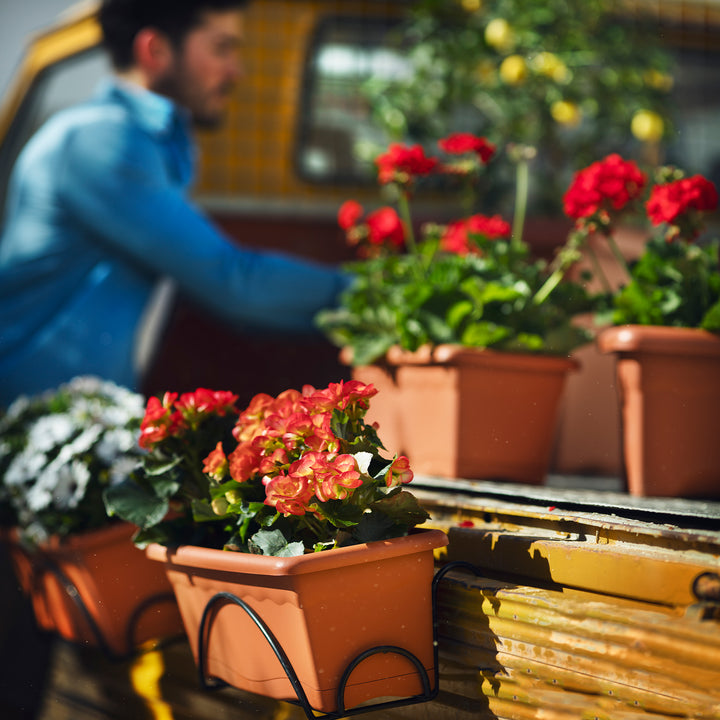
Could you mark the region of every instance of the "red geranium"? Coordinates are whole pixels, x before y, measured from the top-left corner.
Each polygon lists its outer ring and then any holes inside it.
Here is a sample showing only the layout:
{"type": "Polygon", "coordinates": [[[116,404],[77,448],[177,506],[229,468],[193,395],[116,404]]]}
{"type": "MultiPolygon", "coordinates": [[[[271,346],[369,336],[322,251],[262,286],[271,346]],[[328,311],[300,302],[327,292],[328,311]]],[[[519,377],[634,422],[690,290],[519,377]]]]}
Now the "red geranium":
{"type": "Polygon", "coordinates": [[[496,150],[496,146],[483,137],[479,137],[470,133],[454,133],[445,138],[438,141],[439,147],[444,151],[450,154],[458,154],[475,153],[482,163],[487,163],[493,156],[496,150]]]}
{"type": "MultiPolygon", "coordinates": [[[[702,176],[697,175],[664,184],[655,185],[652,190],[646,206],[648,216],[653,225],[668,224],[682,224],[688,226],[684,228],[692,238],[696,236],[701,228],[692,220],[693,211],[699,212],[712,211],[718,207],[718,194],[714,184],[702,176]]],[[[679,233],[680,227],[669,230],[669,239],[679,233]]]]}
{"type": "Polygon", "coordinates": [[[343,230],[347,231],[356,225],[363,214],[364,210],[361,204],[354,200],[348,200],[341,205],[338,214],[338,224],[343,230]]]}
{"type": "Polygon", "coordinates": [[[401,220],[396,210],[390,207],[383,207],[369,214],[366,219],[368,231],[368,239],[369,243],[376,246],[387,245],[393,246],[399,248],[403,247],[405,239],[405,231],[401,220]]]}
{"type": "Polygon", "coordinates": [[[436,158],[426,156],[423,148],[419,145],[408,146],[398,143],[393,143],[389,147],[387,152],[377,157],[376,162],[378,169],[378,178],[381,185],[395,182],[405,185],[411,184],[415,177],[429,175],[439,165],[436,158]]]}
{"type": "Polygon", "coordinates": [[[447,227],[441,238],[441,248],[446,251],[461,255],[465,255],[471,252],[477,252],[478,248],[472,239],[472,235],[481,235],[488,239],[508,238],[512,232],[510,224],[499,215],[489,216],[478,214],[465,219],[451,223],[447,227]]]}
{"type": "Polygon", "coordinates": [[[576,173],[570,186],[563,199],[564,211],[569,217],[582,221],[589,218],[597,219],[603,227],[607,227],[609,220],[607,213],[611,210],[620,211],[641,195],[648,179],[634,162],[625,160],[615,153],[576,173]]]}

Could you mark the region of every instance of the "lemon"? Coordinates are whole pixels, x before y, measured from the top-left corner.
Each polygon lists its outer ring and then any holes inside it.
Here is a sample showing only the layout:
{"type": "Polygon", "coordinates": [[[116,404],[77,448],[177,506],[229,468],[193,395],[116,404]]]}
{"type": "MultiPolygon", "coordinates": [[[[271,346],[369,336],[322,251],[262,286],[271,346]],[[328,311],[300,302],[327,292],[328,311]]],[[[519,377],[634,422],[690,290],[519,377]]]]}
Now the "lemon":
{"type": "Polygon", "coordinates": [[[560,124],[572,127],[576,127],[580,124],[582,117],[579,107],[575,103],[568,101],[556,101],[551,106],[551,114],[554,120],[560,124]]]}
{"type": "Polygon", "coordinates": [[[662,138],[664,131],[664,122],[660,115],[653,111],[649,110],[639,110],[633,116],[631,122],[631,132],[637,139],[647,142],[657,142],[662,138]]]}
{"type": "Polygon", "coordinates": [[[504,59],[499,68],[499,73],[502,80],[509,85],[518,85],[523,83],[527,77],[527,66],[523,57],[519,55],[511,55],[504,59]]]}
{"type": "Polygon", "coordinates": [[[495,18],[488,23],[486,27],[484,36],[486,43],[500,52],[510,51],[515,43],[514,33],[508,21],[503,18],[495,18]]]}
{"type": "Polygon", "coordinates": [[[474,12],[479,11],[482,5],[481,0],[461,0],[461,4],[464,10],[468,12],[474,12]]]}
{"type": "Polygon", "coordinates": [[[668,93],[672,88],[674,83],[674,78],[670,75],[655,69],[650,69],[644,73],[643,78],[646,84],[651,87],[668,93]]]}
{"type": "Polygon", "coordinates": [[[565,83],[569,81],[570,77],[570,72],[564,62],[554,54],[550,52],[542,52],[533,58],[532,63],[533,67],[536,71],[549,77],[558,83],[565,83]]]}

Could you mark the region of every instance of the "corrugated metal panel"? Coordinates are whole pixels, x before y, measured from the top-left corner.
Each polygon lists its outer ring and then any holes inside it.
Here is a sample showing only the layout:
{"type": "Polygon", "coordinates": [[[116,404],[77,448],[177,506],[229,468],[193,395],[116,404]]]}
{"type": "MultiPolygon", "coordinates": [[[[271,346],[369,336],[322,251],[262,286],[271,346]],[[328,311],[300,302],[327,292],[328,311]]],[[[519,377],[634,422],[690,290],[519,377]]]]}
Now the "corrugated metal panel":
{"type": "Polygon", "coordinates": [[[569,595],[560,591],[514,586],[508,583],[453,574],[443,583],[440,596],[441,650],[443,658],[458,665],[476,667],[478,690],[492,701],[489,707],[501,717],[527,717],[530,708],[551,714],[536,717],[564,717],[562,713],[583,711],[574,717],[622,717],[640,712],[656,716],[720,718],[720,624],[699,622],[693,618],[674,617],[652,609],[631,609],[611,602],[569,595]]]}

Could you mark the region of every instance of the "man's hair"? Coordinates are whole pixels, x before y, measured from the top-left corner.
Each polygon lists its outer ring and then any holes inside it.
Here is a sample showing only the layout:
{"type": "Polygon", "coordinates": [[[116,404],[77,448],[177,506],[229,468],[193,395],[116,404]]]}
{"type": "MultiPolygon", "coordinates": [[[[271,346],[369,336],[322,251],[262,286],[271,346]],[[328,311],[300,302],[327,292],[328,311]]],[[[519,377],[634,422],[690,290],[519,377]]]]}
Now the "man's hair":
{"type": "Polygon", "coordinates": [[[187,34],[201,23],[202,15],[209,11],[224,11],[243,8],[249,0],[103,0],[99,13],[99,20],[102,30],[104,44],[116,69],[125,70],[133,65],[133,43],[138,32],[144,28],[152,27],[164,33],[175,48],[180,48],[187,34]]]}

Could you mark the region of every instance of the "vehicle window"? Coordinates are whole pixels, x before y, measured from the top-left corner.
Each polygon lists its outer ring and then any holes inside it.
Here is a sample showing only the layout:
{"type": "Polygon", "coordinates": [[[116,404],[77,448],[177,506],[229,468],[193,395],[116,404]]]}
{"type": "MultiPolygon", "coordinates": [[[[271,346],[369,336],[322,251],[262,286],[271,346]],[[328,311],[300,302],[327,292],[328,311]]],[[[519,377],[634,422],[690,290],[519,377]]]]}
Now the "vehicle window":
{"type": "Polygon", "coordinates": [[[409,65],[402,54],[392,20],[334,17],[323,20],[314,36],[305,71],[296,156],[298,174],[306,180],[325,183],[370,182],[373,178],[372,158],[387,144],[388,136],[373,123],[370,106],[363,93],[363,85],[371,78],[402,78],[410,73],[409,65]]]}
{"type": "Polygon", "coordinates": [[[676,127],[674,137],[667,150],[667,161],[704,175],[720,188],[720,95],[715,91],[720,73],[720,53],[695,50],[678,50],[674,86],[672,94],[676,127]]]}
{"type": "Polygon", "coordinates": [[[108,57],[100,47],[68,58],[49,67],[38,76],[23,101],[22,105],[14,118],[5,140],[0,147],[0,226],[2,221],[9,178],[12,168],[21,149],[38,128],[53,114],[60,110],[83,100],[92,93],[98,80],[110,70],[108,57]]]}

